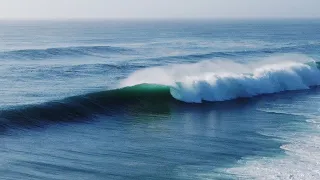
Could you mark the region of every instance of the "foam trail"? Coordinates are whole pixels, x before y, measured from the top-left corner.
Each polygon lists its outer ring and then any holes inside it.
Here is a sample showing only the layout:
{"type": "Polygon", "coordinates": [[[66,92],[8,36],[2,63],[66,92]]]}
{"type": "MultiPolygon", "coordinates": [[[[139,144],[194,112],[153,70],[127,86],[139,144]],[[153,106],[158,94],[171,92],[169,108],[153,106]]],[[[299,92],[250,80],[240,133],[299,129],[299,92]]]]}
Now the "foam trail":
{"type": "Polygon", "coordinates": [[[171,87],[171,93],[173,97],[181,101],[195,103],[200,103],[203,101],[223,101],[246,97],[251,97],[259,95],[275,93],[284,91],[310,89],[310,87],[320,85],[320,72],[317,66],[317,63],[307,57],[289,55],[291,56],[272,57],[255,63],[243,64],[227,61],[204,61],[196,64],[176,65],[146,69],[134,73],[122,82],[122,86],[131,86],[145,83],[167,85],[171,87]]]}
{"type": "Polygon", "coordinates": [[[296,133],[291,133],[294,135],[276,135],[283,138],[287,137],[288,144],[281,146],[282,149],[285,150],[286,156],[278,158],[272,158],[268,157],[243,159],[239,162],[239,166],[230,168],[225,170],[226,173],[235,175],[239,178],[244,179],[260,179],[273,180],[281,179],[296,180],[300,179],[317,180],[320,178],[319,161],[320,163],[320,145],[319,143],[320,139],[319,132],[320,128],[314,125],[312,131],[296,133]]]}

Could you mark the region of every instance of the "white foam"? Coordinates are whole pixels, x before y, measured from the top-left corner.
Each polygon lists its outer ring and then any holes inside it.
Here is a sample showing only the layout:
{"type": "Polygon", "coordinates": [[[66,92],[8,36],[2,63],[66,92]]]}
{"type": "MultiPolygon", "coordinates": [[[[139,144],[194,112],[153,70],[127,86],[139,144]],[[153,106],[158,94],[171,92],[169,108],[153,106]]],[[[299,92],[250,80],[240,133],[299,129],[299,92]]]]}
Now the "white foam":
{"type": "Polygon", "coordinates": [[[271,158],[263,157],[256,157],[246,158],[239,161],[236,167],[221,170],[229,174],[233,174],[240,179],[279,179],[298,180],[302,179],[307,180],[320,180],[320,128],[319,124],[320,110],[319,112],[320,102],[318,100],[320,96],[316,94],[310,94],[302,97],[297,97],[294,102],[280,101],[272,103],[271,108],[261,108],[258,110],[270,113],[276,113],[290,115],[299,116],[306,120],[307,124],[301,122],[296,131],[281,131],[280,129],[286,127],[280,127],[276,129],[265,130],[260,133],[268,136],[279,137],[288,143],[279,147],[285,151],[285,155],[283,156],[271,158]]]}
{"type": "Polygon", "coordinates": [[[265,59],[252,63],[242,64],[226,60],[214,61],[204,61],[194,64],[175,65],[145,69],[134,73],[121,83],[122,86],[131,86],[146,83],[167,85],[171,87],[171,93],[174,98],[185,102],[200,103],[203,101],[223,101],[243,97],[250,97],[262,94],[274,93],[283,91],[307,89],[311,86],[320,85],[320,72],[315,63],[306,56],[289,55],[287,56],[278,56],[265,59]]]}
{"type": "Polygon", "coordinates": [[[267,157],[256,159],[244,159],[239,162],[239,166],[235,167],[225,170],[226,173],[232,174],[242,179],[264,179],[268,180],[277,179],[299,180],[301,179],[312,180],[316,180],[320,179],[320,138],[319,133],[311,133],[308,135],[296,135],[290,144],[284,145],[281,148],[285,150],[286,156],[282,158],[265,158],[267,157]]]}

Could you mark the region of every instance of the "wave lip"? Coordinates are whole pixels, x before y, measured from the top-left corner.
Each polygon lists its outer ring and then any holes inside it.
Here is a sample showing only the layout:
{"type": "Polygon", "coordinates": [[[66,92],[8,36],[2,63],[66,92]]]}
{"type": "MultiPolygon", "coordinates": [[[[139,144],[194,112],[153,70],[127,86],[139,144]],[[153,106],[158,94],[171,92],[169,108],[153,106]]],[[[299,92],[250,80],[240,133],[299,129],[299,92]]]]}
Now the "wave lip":
{"type": "Polygon", "coordinates": [[[61,47],[57,48],[37,49],[29,49],[17,50],[1,52],[0,55],[0,59],[43,59],[59,57],[74,56],[101,56],[109,54],[130,52],[132,50],[128,49],[119,47],[105,46],[75,46],[73,47],[61,47]]]}

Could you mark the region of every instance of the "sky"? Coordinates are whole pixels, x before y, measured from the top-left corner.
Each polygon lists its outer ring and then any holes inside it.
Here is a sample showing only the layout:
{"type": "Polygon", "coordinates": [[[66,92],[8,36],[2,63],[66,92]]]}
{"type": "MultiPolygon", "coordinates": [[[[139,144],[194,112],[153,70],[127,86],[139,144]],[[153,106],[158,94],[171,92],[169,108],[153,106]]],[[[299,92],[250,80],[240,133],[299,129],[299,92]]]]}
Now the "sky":
{"type": "Polygon", "coordinates": [[[320,0],[0,0],[0,19],[120,19],[181,19],[204,18],[208,19],[212,18],[217,19],[241,19],[252,18],[256,19],[263,18],[320,18],[320,0]]]}

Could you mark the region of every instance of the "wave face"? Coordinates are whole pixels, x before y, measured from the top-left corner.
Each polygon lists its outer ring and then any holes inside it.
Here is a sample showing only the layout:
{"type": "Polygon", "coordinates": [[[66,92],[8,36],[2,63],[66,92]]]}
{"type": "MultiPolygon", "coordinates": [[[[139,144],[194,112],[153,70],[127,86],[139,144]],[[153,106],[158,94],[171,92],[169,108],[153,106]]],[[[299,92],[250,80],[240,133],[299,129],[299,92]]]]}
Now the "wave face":
{"type": "Polygon", "coordinates": [[[166,85],[170,87],[170,94],[176,99],[185,102],[196,103],[200,103],[204,101],[223,101],[241,98],[253,97],[259,95],[275,93],[286,91],[309,89],[310,87],[320,85],[320,77],[319,64],[305,57],[290,56],[288,57],[275,57],[252,64],[242,64],[233,62],[221,61],[206,61],[194,64],[182,65],[176,65],[165,67],[152,68],[139,71],[133,74],[127,79],[122,82],[122,86],[131,86],[137,84],[148,83],[166,85]]]}
{"type": "Polygon", "coordinates": [[[74,47],[62,47],[58,48],[36,49],[27,49],[10,51],[0,52],[0,59],[42,59],[55,58],[73,56],[79,57],[80,56],[101,56],[112,53],[112,54],[117,53],[121,53],[130,52],[131,50],[123,48],[118,47],[106,46],[76,46],[74,47]]]}
{"type": "Polygon", "coordinates": [[[71,97],[62,100],[49,102],[41,104],[21,106],[13,109],[3,110],[0,113],[0,129],[4,130],[9,127],[26,127],[41,126],[51,122],[61,121],[59,122],[67,121],[81,121],[88,117],[92,117],[96,114],[113,116],[122,113],[132,113],[155,112],[159,113],[168,111],[166,110],[170,102],[174,100],[170,95],[170,91],[169,87],[159,85],[143,84],[132,87],[127,87],[120,89],[99,92],[83,95],[71,97]]]}

